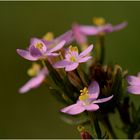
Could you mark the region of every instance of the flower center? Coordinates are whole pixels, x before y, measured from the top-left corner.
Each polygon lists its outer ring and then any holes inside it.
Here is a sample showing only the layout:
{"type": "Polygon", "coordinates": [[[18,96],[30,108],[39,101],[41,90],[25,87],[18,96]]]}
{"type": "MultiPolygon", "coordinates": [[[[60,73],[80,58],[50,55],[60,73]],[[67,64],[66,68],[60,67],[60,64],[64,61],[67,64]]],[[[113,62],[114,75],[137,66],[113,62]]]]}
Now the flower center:
{"type": "Polygon", "coordinates": [[[73,56],[71,56],[70,59],[70,61],[75,62],[76,62],[76,58],[73,56]]]}
{"type": "Polygon", "coordinates": [[[83,90],[80,90],[81,94],[80,93],[79,100],[82,101],[83,101],[84,105],[85,105],[89,104],[89,100],[88,102],[89,97],[88,90],[86,86],[83,90]]]}
{"type": "Polygon", "coordinates": [[[101,17],[93,17],[93,24],[95,24],[97,26],[101,26],[105,24],[105,19],[101,17]]]}
{"type": "Polygon", "coordinates": [[[39,64],[35,63],[33,63],[31,68],[29,70],[28,68],[27,74],[32,77],[37,75],[39,72],[41,68],[39,64]]]}
{"type": "Polygon", "coordinates": [[[36,47],[37,49],[42,50],[43,48],[43,44],[41,42],[37,42],[35,45],[35,49],[36,47]]]}
{"type": "Polygon", "coordinates": [[[74,46],[75,47],[71,46],[70,45],[69,49],[66,54],[65,57],[68,61],[72,62],[76,62],[78,58],[78,48],[74,46]]]}

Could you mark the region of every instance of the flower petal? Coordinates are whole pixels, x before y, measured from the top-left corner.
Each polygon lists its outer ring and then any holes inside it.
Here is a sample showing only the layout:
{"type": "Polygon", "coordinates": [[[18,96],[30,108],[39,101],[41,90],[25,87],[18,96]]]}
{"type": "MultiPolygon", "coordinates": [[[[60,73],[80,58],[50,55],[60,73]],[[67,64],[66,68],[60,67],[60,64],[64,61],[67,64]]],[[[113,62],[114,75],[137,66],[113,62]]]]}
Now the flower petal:
{"type": "Polygon", "coordinates": [[[127,82],[131,85],[139,85],[140,87],[140,78],[139,78],[135,76],[127,76],[126,78],[127,82]]]}
{"type": "Polygon", "coordinates": [[[30,46],[29,49],[30,54],[34,57],[41,57],[43,55],[41,51],[38,51],[40,50],[34,47],[35,46],[30,46]]]}
{"type": "Polygon", "coordinates": [[[77,42],[77,43],[82,44],[87,42],[87,38],[86,37],[81,31],[80,26],[78,24],[74,24],[72,27],[73,33],[75,38],[77,42]]]}
{"type": "Polygon", "coordinates": [[[55,39],[54,42],[58,42],[64,40],[66,41],[66,44],[70,44],[74,39],[73,34],[71,30],[70,30],[66,32],[55,39]]]}
{"type": "Polygon", "coordinates": [[[93,26],[86,26],[82,25],[81,27],[80,25],[80,30],[83,34],[88,35],[94,35],[98,34],[98,28],[93,26]]]}
{"type": "Polygon", "coordinates": [[[82,52],[80,53],[79,57],[84,57],[85,56],[92,51],[93,47],[93,45],[90,45],[89,47],[82,52]]]}
{"type": "Polygon", "coordinates": [[[140,86],[128,86],[126,90],[131,93],[134,94],[140,94],[140,86]]]}
{"type": "Polygon", "coordinates": [[[99,95],[100,90],[99,85],[96,81],[94,81],[89,85],[88,90],[90,100],[91,99],[97,99],[99,95]]]}
{"type": "Polygon", "coordinates": [[[85,110],[85,109],[82,105],[81,103],[78,103],[71,105],[62,109],[61,108],[61,112],[68,114],[74,115],[79,114],[85,110]]]}
{"type": "Polygon", "coordinates": [[[29,51],[18,49],[17,48],[17,53],[22,57],[28,60],[32,61],[36,61],[38,58],[31,56],[31,53],[30,55],[29,51]]]}
{"type": "Polygon", "coordinates": [[[48,52],[50,53],[46,53],[46,56],[59,56],[61,54],[57,53],[52,53],[48,52]]]}
{"type": "Polygon", "coordinates": [[[101,103],[106,102],[112,99],[113,97],[113,95],[110,96],[105,98],[104,98],[93,101],[93,103],[101,103]]]}
{"type": "Polygon", "coordinates": [[[72,71],[78,67],[79,63],[73,63],[71,64],[66,66],[65,69],[67,71],[72,71]]]}
{"type": "Polygon", "coordinates": [[[63,68],[67,66],[67,65],[71,65],[69,64],[71,63],[65,60],[60,61],[56,62],[53,66],[55,67],[53,68],[63,68]]]}
{"type": "Polygon", "coordinates": [[[128,23],[127,22],[123,22],[113,27],[113,31],[118,31],[126,27],[128,23]]]}
{"type": "Polygon", "coordinates": [[[66,42],[64,39],[63,41],[62,41],[54,47],[53,48],[48,51],[51,52],[52,52],[60,50],[64,45],[66,42]]]}
{"type": "Polygon", "coordinates": [[[40,73],[39,75],[29,80],[26,84],[22,86],[19,90],[20,93],[25,93],[29,91],[31,89],[36,88],[42,83],[45,78],[45,74],[44,73],[40,73]]]}
{"type": "Polygon", "coordinates": [[[96,104],[92,104],[84,106],[85,110],[91,111],[95,111],[99,109],[99,106],[96,104]]]}
{"type": "Polygon", "coordinates": [[[93,57],[90,56],[86,56],[88,57],[79,58],[79,61],[77,62],[83,63],[81,62],[85,62],[91,59],[93,57]]]}

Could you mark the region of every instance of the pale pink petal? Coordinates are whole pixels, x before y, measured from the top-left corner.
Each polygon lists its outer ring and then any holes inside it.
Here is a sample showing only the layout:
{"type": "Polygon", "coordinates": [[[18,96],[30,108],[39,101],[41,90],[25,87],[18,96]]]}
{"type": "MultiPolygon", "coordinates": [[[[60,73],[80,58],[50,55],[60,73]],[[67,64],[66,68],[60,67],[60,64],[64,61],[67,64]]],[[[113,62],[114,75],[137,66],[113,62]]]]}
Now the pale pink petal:
{"type": "Polygon", "coordinates": [[[84,57],[85,56],[92,51],[93,47],[93,45],[90,45],[89,47],[82,52],[80,53],[79,57],[84,57]]]}
{"type": "Polygon", "coordinates": [[[66,42],[64,39],[63,41],[62,41],[53,48],[50,50],[48,51],[51,52],[58,51],[59,50],[63,47],[66,42]]]}
{"type": "Polygon", "coordinates": [[[40,74],[37,76],[31,79],[23,86],[19,89],[20,94],[21,93],[25,93],[29,91],[31,89],[36,88],[42,83],[45,78],[45,75],[41,73],[42,74],[40,74]]]}
{"type": "Polygon", "coordinates": [[[105,98],[104,98],[93,101],[93,103],[101,103],[106,102],[112,99],[113,97],[113,95],[105,98]]]}
{"type": "Polygon", "coordinates": [[[55,67],[53,68],[63,68],[67,66],[67,65],[71,65],[69,64],[71,63],[65,60],[60,61],[56,62],[53,66],[55,67]]]}
{"type": "Polygon", "coordinates": [[[91,111],[95,111],[99,109],[99,106],[96,104],[91,104],[84,106],[85,110],[91,111]]]}
{"type": "Polygon", "coordinates": [[[140,86],[128,86],[127,89],[127,91],[131,93],[140,95],[140,86]]]}
{"type": "Polygon", "coordinates": [[[48,52],[50,53],[46,53],[46,56],[59,56],[61,54],[57,53],[52,53],[48,52]]]}
{"type": "Polygon", "coordinates": [[[99,85],[96,81],[93,81],[89,86],[88,88],[89,96],[90,99],[97,99],[99,95],[100,90],[99,85]]]}
{"type": "Polygon", "coordinates": [[[113,31],[118,31],[126,27],[128,23],[127,22],[123,22],[113,27],[114,28],[113,31]]]}
{"type": "Polygon", "coordinates": [[[75,24],[72,26],[72,30],[75,38],[77,42],[77,43],[81,44],[87,42],[87,40],[86,36],[82,33],[79,25],[78,24],[75,24]]]}
{"type": "Polygon", "coordinates": [[[71,105],[62,109],[61,108],[61,112],[72,115],[74,115],[82,113],[84,110],[85,112],[85,108],[81,105],[83,104],[76,103],[76,104],[71,105]]]}
{"type": "Polygon", "coordinates": [[[72,71],[78,67],[79,63],[73,63],[71,64],[66,66],[65,69],[67,71],[72,71]]]}
{"type": "Polygon", "coordinates": [[[66,44],[70,44],[74,39],[73,34],[74,33],[70,30],[66,32],[55,39],[54,42],[58,42],[64,40],[66,41],[66,44]]]}
{"type": "Polygon", "coordinates": [[[97,32],[99,32],[97,27],[91,26],[82,26],[84,25],[80,26],[80,30],[83,34],[88,35],[95,35],[99,33],[97,32]]]}
{"type": "Polygon", "coordinates": [[[79,61],[77,62],[83,63],[81,62],[85,62],[91,59],[93,57],[90,56],[86,56],[88,57],[79,58],[79,61]]]}
{"type": "Polygon", "coordinates": [[[38,58],[31,56],[31,53],[30,55],[29,51],[18,49],[17,48],[17,53],[22,57],[28,60],[32,61],[36,61],[38,58]]]}
{"type": "Polygon", "coordinates": [[[127,76],[126,78],[127,82],[131,85],[139,85],[140,87],[140,78],[139,78],[135,76],[127,76]]]}

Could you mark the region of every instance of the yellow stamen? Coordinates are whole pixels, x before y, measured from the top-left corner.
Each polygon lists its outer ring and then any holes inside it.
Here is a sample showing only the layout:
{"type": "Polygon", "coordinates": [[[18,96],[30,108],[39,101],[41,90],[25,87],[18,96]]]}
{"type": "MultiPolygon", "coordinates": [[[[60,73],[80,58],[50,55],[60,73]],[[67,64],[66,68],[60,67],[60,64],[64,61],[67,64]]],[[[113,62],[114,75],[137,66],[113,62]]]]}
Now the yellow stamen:
{"type": "Polygon", "coordinates": [[[78,52],[78,48],[75,46],[69,46],[69,50],[71,51],[78,52]]]}
{"type": "Polygon", "coordinates": [[[54,34],[51,32],[49,32],[45,34],[43,38],[44,39],[47,41],[52,41],[54,38],[54,34]]]}
{"type": "Polygon", "coordinates": [[[40,70],[41,68],[39,64],[35,63],[33,63],[31,68],[29,70],[28,68],[27,74],[30,76],[36,76],[40,70]]]}
{"type": "Polygon", "coordinates": [[[74,56],[71,56],[70,59],[70,61],[75,62],[76,62],[76,60],[74,56]]]}
{"type": "Polygon", "coordinates": [[[79,100],[83,101],[88,99],[89,98],[88,91],[87,87],[86,87],[82,90],[80,90],[81,93],[79,97],[79,100]]]}
{"type": "Polygon", "coordinates": [[[37,42],[35,45],[36,48],[40,50],[43,48],[43,44],[41,42],[37,42]]]}
{"type": "Polygon", "coordinates": [[[93,20],[93,24],[97,25],[95,26],[100,26],[105,24],[105,19],[101,17],[93,17],[92,22],[93,20]]]}

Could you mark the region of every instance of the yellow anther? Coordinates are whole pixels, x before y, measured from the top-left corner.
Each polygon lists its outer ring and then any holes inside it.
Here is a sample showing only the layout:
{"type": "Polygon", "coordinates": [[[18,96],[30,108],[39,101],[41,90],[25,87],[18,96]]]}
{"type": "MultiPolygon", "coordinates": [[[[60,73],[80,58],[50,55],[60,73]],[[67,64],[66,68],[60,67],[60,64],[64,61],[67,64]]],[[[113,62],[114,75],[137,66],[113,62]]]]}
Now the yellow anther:
{"type": "Polygon", "coordinates": [[[36,48],[41,50],[43,48],[43,44],[41,42],[37,42],[35,45],[36,48]]]}
{"type": "Polygon", "coordinates": [[[105,24],[105,19],[101,17],[93,17],[93,21],[92,19],[93,23],[94,24],[97,26],[100,26],[105,24]]]}
{"type": "Polygon", "coordinates": [[[54,34],[52,32],[48,32],[44,35],[43,39],[45,39],[47,41],[52,41],[54,38],[54,34]]]}
{"type": "Polygon", "coordinates": [[[36,76],[39,72],[41,68],[39,64],[35,63],[33,63],[31,68],[29,70],[28,68],[27,74],[30,76],[36,76]]]}
{"type": "Polygon", "coordinates": [[[69,50],[71,51],[78,52],[78,48],[75,46],[69,46],[69,50]]]}
{"type": "Polygon", "coordinates": [[[70,59],[70,61],[75,62],[76,62],[76,58],[73,56],[71,56],[70,59]]]}
{"type": "Polygon", "coordinates": [[[88,99],[89,98],[88,91],[87,87],[86,87],[82,90],[80,90],[81,93],[79,97],[79,100],[83,101],[88,99]]]}

